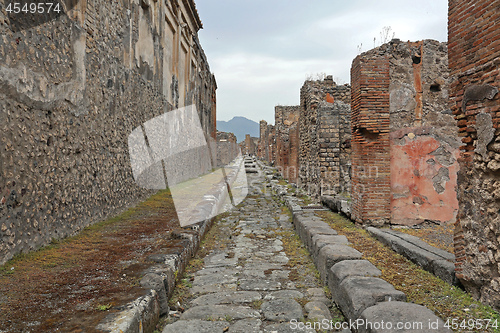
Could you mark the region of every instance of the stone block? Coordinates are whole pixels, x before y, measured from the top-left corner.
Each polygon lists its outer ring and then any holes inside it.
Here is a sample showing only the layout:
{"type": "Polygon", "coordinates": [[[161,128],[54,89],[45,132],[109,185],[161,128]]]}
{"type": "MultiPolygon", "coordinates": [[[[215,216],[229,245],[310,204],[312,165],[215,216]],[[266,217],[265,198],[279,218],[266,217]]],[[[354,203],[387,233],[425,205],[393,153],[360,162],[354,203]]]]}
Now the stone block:
{"type": "Polygon", "coordinates": [[[359,318],[362,324],[357,327],[359,333],[387,333],[391,332],[406,333],[427,333],[431,332],[440,333],[452,333],[450,329],[444,327],[444,322],[430,310],[423,306],[415,304],[396,301],[390,302],[382,302],[375,305],[364,310],[359,318]],[[384,328],[368,324],[382,323],[382,320],[385,324],[384,328]],[[396,328],[402,324],[403,328],[396,328]],[[389,325],[393,328],[388,329],[389,325]]]}
{"type": "Polygon", "coordinates": [[[317,235],[328,235],[333,236],[338,235],[338,233],[328,225],[320,225],[322,226],[306,227],[305,230],[305,236],[303,240],[304,243],[308,249],[312,254],[313,251],[313,243],[312,238],[317,235]]]}
{"type": "Polygon", "coordinates": [[[340,290],[340,285],[344,280],[346,278],[352,276],[373,277],[377,277],[381,275],[381,271],[372,264],[367,260],[345,260],[335,264],[329,271],[328,280],[328,286],[332,294],[332,297],[334,300],[338,298],[337,292],[340,290]]]}
{"type": "Polygon", "coordinates": [[[320,273],[321,278],[324,284],[327,282],[328,272],[332,266],[341,261],[346,260],[352,260],[361,259],[362,253],[346,245],[334,244],[336,245],[326,245],[320,250],[316,259],[316,265],[320,273]]]}
{"type": "Polygon", "coordinates": [[[432,262],[432,270],[433,274],[440,278],[444,281],[452,285],[458,286],[460,283],[455,274],[455,264],[449,261],[445,260],[436,260],[432,262]]]}
{"type": "Polygon", "coordinates": [[[349,276],[342,281],[334,300],[348,319],[354,320],[358,318],[364,310],[380,302],[393,301],[406,301],[406,295],[402,292],[397,290],[389,283],[379,278],[371,277],[349,276]]]}
{"type": "Polygon", "coordinates": [[[313,256],[313,257],[317,257],[318,254],[321,248],[327,245],[342,244],[348,245],[349,244],[348,240],[345,236],[341,235],[321,234],[316,234],[312,236],[311,243],[312,245],[310,251],[313,256]]]}

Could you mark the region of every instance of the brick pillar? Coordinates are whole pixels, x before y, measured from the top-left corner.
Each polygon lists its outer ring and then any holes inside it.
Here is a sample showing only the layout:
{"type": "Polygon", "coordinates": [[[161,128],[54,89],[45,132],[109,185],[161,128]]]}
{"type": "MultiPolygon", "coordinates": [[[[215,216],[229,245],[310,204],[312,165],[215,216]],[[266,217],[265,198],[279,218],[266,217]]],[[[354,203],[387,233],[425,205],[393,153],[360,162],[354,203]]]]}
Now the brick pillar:
{"type": "Polygon", "coordinates": [[[389,58],[385,55],[372,55],[365,57],[361,55],[354,59],[351,70],[352,143],[352,218],[357,222],[374,225],[382,225],[390,221],[390,155],[389,132],[390,121],[389,114],[389,58]]]}

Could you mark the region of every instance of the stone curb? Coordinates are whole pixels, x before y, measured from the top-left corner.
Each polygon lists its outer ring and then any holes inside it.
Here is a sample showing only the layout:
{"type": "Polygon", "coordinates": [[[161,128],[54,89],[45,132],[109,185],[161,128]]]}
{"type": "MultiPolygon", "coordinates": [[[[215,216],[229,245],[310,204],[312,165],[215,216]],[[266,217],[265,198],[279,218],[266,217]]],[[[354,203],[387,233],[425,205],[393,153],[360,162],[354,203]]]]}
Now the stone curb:
{"type": "Polygon", "coordinates": [[[321,196],[320,200],[323,205],[327,207],[334,212],[342,213],[348,217],[350,218],[351,216],[351,203],[350,201],[346,199],[341,197],[325,196],[321,196]]]}
{"type": "Polygon", "coordinates": [[[391,248],[396,252],[401,254],[427,271],[435,275],[451,285],[460,286],[460,282],[455,275],[454,255],[450,253],[431,246],[414,236],[397,231],[388,229],[379,229],[372,227],[368,227],[367,231],[380,241],[391,248]]]}
{"type": "Polygon", "coordinates": [[[366,327],[359,325],[353,332],[377,333],[382,332],[428,332],[426,324],[437,322],[440,329],[432,332],[453,332],[442,327],[443,321],[426,307],[400,301],[406,301],[406,295],[402,292],[397,290],[389,283],[377,277],[382,273],[367,260],[361,260],[362,254],[350,246],[346,239],[339,238],[335,230],[328,231],[324,226],[326,223],[311,213],[300,209],[294,209],[297,205],[292,197],[284,195],[285,203],[292,212],[294,226],[299,236],[311,254],[322,279],[328,286],[332,294],[332,298],[346,317],[352,321],[361,320],[375,322],[398,322],[409,323],[421,320],[424,326],[422,330],[381,330],[376,327],[366,327]]]}
{"type": "MultiPolygon", "coordinates": [[[[174,254],[161,254],[150,256],[151,260],[158,262],[158,264],[148,268],[140,282],[141,286],[145,289],[146,295],[139,298],[120,308],[119,312],[108,315],[96,328],[101,331],[113,333],[124,333],[153,332],[161,314],[169,313],[168,300],[173,294],[177,277],[182,275],[188,262],[195,254],[203,237],[212,225],[214,218],[212,218],[171,232],[172,237],[183,240],[182,248],[174,254]]],[[[214,185],[213,198],[197,205],[200,211],[204,210],[213,211],[220,208],[227,194],[225,181],[214,185]]],[[[239,170],[232,170],[227,176],[228,182],[233,183],[239,170]]]]}

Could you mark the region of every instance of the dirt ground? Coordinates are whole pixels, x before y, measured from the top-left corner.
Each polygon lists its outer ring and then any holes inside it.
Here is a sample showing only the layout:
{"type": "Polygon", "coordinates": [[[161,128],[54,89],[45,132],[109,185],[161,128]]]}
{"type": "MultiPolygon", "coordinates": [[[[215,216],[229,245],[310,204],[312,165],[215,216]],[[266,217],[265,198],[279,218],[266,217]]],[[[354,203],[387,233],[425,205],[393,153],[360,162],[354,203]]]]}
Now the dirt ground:
{"type": "Polygon", "coordinates": [[[149,199],[119,216],[89,227],[76,236],[51,245],[38,251],[25,255],[20,255],[0,267],[0,332],[95,332],[96,325],[110,313],[119,311],[119,308],[146,292],[138,286],[141,273],[155,263],[147,258],[153,253],[172,253],[182,246],[182,240],[170,239],[170,231],[179,226],[170,192],[161,191],[149,199]]]}

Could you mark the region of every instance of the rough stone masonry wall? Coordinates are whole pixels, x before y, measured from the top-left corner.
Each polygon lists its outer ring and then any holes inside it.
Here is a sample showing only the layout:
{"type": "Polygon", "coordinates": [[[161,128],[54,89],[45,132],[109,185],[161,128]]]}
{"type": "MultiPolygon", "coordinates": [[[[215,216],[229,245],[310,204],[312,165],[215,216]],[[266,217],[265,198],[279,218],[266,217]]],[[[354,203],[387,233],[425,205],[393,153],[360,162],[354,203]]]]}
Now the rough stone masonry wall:
{"type": "Polygon", "coordinates": [[[352,101],[353,151],[353,186],[352,191],[354,220],[365,224],[382,225],[386,223],[412,225],[428,221],[443,223],[454,223],[458,208],[456,191],[458,164],[457,160],[459,143],[453,124],[453,118],[447,104],[449,81],[446,44],[428,40],[413,43],[394,40],[377,48],[362,54],[354,60],[352,70],[353,97],[352,101]]]}
{"type": "Polygon", "coordinates": [[[256,138],[252,137],[248,134],[246,134],[245,139],[246,140],[242,142],[243,150],[244,154],[251,155],[257,155],[257,149],[259,138],[256,138]]]}
{"type": "Polygon", "coordinates": [[[276,147],[275,145],[276,155],[276,164],[283,176],[291,182],[296,183],[297,181],[298,165],[298,143],[297,128],[300,112],[300,106],[275,106],[275,113],[276,147]]]}
{"type": "Polygon", "coordinates": [[[257,157],[263,160],[267,159],[268,153],[268,146],[267,142],[268,138],[268,125],[266,121],[262,120],[259,123],[260,128],[258,145],[257,150],[257,157]]]}
{"type": "MultiPolygon", "coordinates": [[[[301,89],[300,96],[301,100],[299,122],[299,175],[298,184],[313,197],[318,197],[322,194],[340,193],[340,147],[349,148],[348,138],[342,141],[346,145],[341,145],[340,133],[348,133],[350,126],[345,117],[341,124],[339,120],[340,112],[346,113],[345,106],[349,107],[350,101],[350,89],[348,85],[337,86],[330,75],[322,81],[306,81],[301,89]],[[339,129],[340,124],[348,127],[339,129]],[[344,103],[345,107],[340,107],[340,103],[344,103]]],[[[348,154],[344,150],[343,158],[348,159],[348,154]]]]}
{"type": "Polygon", "coordinates": [[[175,108],[190,104],[196,104],[204,130],[215,138],[215,81],[196,36],[201,24],[192,1],[167,1],[132,0],[116,1],[86,0],[63,2],[64,14],[51,16],[11,16],[5,10],[6,1],[0,1],[0,265],[17,253],[32,250],[49,243],[54,238],[61,238],[75,233],[90,224],[123,210],[152,192],[136,186],[129,161],[127,139],[132,130],[150,119],[175,108]]]}
{"type": "Polygon", "coordinates": [[[462,140],[458,188],[459,210],[455,238],[456,274],[463,284],[475,297],[500,309],[500,115],[500,41],[498,37],[500,33],[500,2],[496,0],[486,0],[464,1],[449,0],[449,66],[451,71],[452,81],[450,96],[450,106],[457,121],[459,134],[462,140]]]}
{"type": "Polygon", "coordinates": [[[438,223],[454,223],[458,210],[458,204],[456,192],[459,148],[460,144],[456,131],[455,122],[448,105],[449,89],[449,75],[446,43],[430,40],[415,42],[401,42],[396,40],[385,45],[385,52],[390,53],[390,103],[391,173],[391,223],[409,225],[430,221],[438,223]]]}

